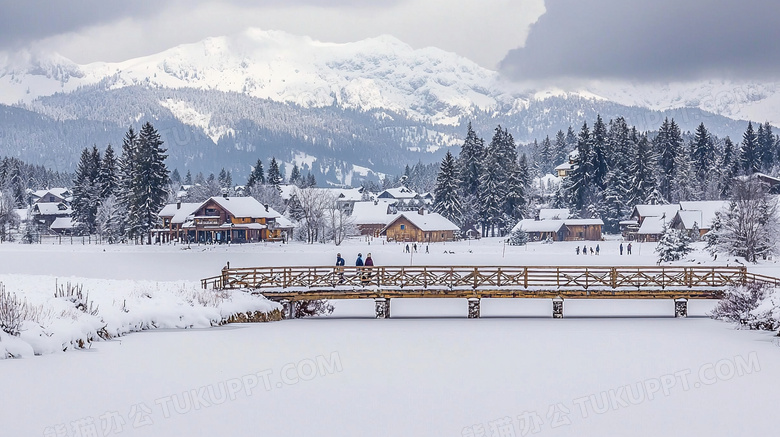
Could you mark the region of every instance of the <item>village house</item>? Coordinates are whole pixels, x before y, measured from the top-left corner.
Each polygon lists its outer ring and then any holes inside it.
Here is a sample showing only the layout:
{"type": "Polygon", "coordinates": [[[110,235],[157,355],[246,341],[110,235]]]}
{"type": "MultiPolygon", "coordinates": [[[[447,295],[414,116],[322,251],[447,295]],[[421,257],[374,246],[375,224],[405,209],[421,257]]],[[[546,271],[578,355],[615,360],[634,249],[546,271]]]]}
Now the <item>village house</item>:
{"type": "Polygon", "coordinates": [[[531,241],[542,241],[546,240],[555,241],[600,241],[602,238],[602,231],[604,223],[601,219],[562,219],[548,219],[544,220],[526,219],[520,221],[512,230],[521,230],[527,233],[531,241]]]}
{"type": "Polygon", "coordinates": [[[58,202],[43,202],[35,203],[30,209],[30,216],[37,225],[40,230],[48,230],[55,221],[59,218],[70,218],[72,211],[71,207],[63,201],[58,202]]]}
{"type": "Polygon", "coordinates": [[[167,205],[158,214],[162,222],[163,228],[152,230],[157,242],[184,241],[204,243],[229,243],[268,241],[287,241],[292,231],[293,225],[272,208],[262,204],[252,197],[238,197],[216,196],[198,204],[182,203],[167,205]]]}
{"type": "Polygon", "coordinates": [[[634,207],[629,219],[620,222],[621,230],[623,237],[630,241],[649,242],[657,242],[662,234],[665,226],[669,226],[674,217],[680,209],[680,204],[649,205],[641,204],[634,207]]]}
{"type": "Polygon", "coordinates": [[[577,168],[578,153],[576,150],[569,153],[568,156],[567,162],[563,163],[554,168],[556,172],[558,177],[563,178],[570,176],[573,171],[577,168]]]}
{"type": "Polygon", "coordinates": [[[684,201],[680,203],[680,209],[671,221],[669,226],[672,228],[686,231],[691,238],[697,240],[709,231],[712,227],[717,212],[724,211],[728,206],[730,201],[684,201]],[[693,235],[695,230],[698,235],[693,235]]]}
{"type": "Polygon", "coordinates": [[[380,233],[387,236],[387,241],[412,242],[424,242],[428,243],[435,242],[451,241],[455,240],[459,228],[453,223],[439,214],[426,212],[423,208],[415,212],[402,212],[395,216],[380,233]]]}
{"type": "Polygon", "coordinates": [[[30,204],[43,203],[64,203],[68,206],[72,200],[72,194],[68,188],[51,188],[51,189],[31,191],[30,194],[30,204]]]}
{"type": "Polygon", "coordinates": [[[360,234],[369,236],[378,237],[382,231],[396,215],[391,213],[391,202],[378,199],[373,201],[363,201],[354,203],[351,217],[360,234]]]}

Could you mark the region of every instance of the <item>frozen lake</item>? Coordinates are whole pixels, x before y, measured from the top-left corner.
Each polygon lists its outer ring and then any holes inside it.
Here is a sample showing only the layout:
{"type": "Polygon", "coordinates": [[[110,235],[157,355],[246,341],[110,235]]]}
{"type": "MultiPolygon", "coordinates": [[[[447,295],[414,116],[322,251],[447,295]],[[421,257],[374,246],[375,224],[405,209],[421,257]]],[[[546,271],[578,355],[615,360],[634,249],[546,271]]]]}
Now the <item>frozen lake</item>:
{"type": "MultiPolygon", "coordinates": [[[[91,349],[0,362],[0,384],[5,390],[0,416],[4,436],[84,435],[173,436],[177,435],[290,436],[397,436],[401,435],[488,436],[705,435],[709,436],[772,435],[778,430],[774,414],[780,397],[780,349],[771,333],[737,331],[731,325],[702,317],[714,303],[692,300],[689,319],[674,319],[672,301],[566,301],[564,320],[552,320],[550,300],[484,300],[481,319],[466,319],[466,300],[393,300],[391,320],[373,320],[373,301],[338,302],[332,317],[205,329],[148,331],[94,344],[91,349]]],[[[615,264],[655,264],[650,244],[631,257],[617,255],[616,242],[601,243],[602,256],[575,257],[573,245],[560,244],[505,248],[495,240],[454,244],[425,253],[405,254],[400,246],[353,242],[341,247],[317,245],[202,247],[183,251],[178,247],[109,247],[0,245],[0,274],[53,275],[115,279],[192,280],[215,274],[227,259],[234,265],[331,264],[339,250],[350,263],[357,251],[371,252],[381,264],[615,264]]],[[[764,273],[775,273],[774,262],[759,267],[764,273]]],[[[708,255],[698,254],[695,258],[706,264],[708,255]]]]}

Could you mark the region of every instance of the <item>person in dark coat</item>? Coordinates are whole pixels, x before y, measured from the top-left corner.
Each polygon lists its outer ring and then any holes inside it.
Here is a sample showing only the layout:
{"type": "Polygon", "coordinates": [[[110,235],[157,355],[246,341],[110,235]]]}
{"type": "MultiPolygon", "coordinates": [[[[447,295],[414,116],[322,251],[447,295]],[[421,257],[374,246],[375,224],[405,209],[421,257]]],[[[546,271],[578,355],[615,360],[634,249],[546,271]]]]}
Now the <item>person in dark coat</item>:
{"type": "Polygon", "coordinates": [[[343,266],[345,266],[345,259],[343,258],[342,257],[340,253],[337,253],[336,267],[337,265],[336,271],[338,272],[339,278],[339,283],[344,283],[345,279],[344,278],[344,270],[343,266]]]}
{"type": "Polygon", "coordinates": [[[368,253],[364,264],[366,267],[363,272],[361,279],[362,285],[369,285],[372,275],[370,267],[374,266],[374,263],[370,253],[368,253]]]}
{"type": "Polygon", "coordinates": [[[359,267],[364,266],[364,264],[361,253],[359,253],[356,260],[355,265],[359,267]]]}

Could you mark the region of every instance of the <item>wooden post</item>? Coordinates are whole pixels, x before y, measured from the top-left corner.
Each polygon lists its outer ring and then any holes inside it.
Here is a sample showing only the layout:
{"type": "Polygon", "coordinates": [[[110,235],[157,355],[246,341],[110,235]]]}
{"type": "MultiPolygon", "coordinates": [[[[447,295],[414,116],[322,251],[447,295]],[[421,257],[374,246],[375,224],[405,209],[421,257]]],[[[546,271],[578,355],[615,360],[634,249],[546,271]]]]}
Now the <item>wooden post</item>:
{"type": "Polygon", "coordinates": [[[682,318],[687,317],[688,312],[687,307],[687,299],[682,298],[678,299],[675,299],[675,318],[682,318]]]}
{"type": "Polygon", "coordinates": [[[562,298],[558,297],[553,299],[553,318],[554,318],[558,319],[563,318],[563,304],[564,302],[562,298]]]}
{"type": "Polygon", "coordinates": [[[390,299],[382,298],[375,298],[375,314],[377,319],[385,319],[390,318],[390,299]]]}
{"type": "Polygon", "coordinates": [[[480,318],[480,298],[468,298],[468,318],[480,318]]]}
{"type": "Polygon", "coordinates": [[[612,267],[611,270],[611,286],[613,289],[617,288],[617,269],[614,267],[612,267]]]}

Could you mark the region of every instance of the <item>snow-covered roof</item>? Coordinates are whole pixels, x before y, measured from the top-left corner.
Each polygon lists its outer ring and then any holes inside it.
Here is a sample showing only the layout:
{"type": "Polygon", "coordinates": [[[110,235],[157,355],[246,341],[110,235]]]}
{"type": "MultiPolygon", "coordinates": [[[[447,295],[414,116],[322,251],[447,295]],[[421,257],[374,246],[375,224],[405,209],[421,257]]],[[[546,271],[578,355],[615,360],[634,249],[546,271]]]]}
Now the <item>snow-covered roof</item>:
{"type": "Polygon", "coordinates": [[[388,214],[388,209],[390,202],[379,199],[376,202],[368,201],[355,202],[353,210],[351,215],[356,225],[380,224],[387,225],[396,215],[392,214],[388,214]]]}
{"type": "Polygon", "coordinates": [[[68,230],[72,229],[75,225],[71,217],[58,217],[51,223],[50,229],[55,230],[68,230]]]}
{"type": "Polygon", "coordinates": [[[400,187],[394,188],[387,189],[380,193],[378,197],[386,198],[391,197],[395,199],[410,199],[415,197],[418,195],[415,191],[410,189],[406,187],[400,187]]]}
{"type": "Polygon", "coordinates": [[[597,226],[599,225],[603,226],[604,224],[603,220],[599,219],[567,219],[563,220],[565,225],[570,226],[597,226]]]}
{"type": "Polygon", "coordinates": [[[513,228],[513,231],[518,230],[522,230],[526,232],[559,232],[564,225],[564,220],[545,220],[523,219],[513,228]]]}
{"type": "Polygon", "coordinates": [[[702,218],[702,211],[682,211],[678,211],[677,216],[685,229],[689,230],[693,229],[694,222],[697,227],[701,228],[702,218]]]}
{"type": "Polygon", "coordinates": [[[557,171],[562,170],[570,170],[574,169],[575,165],[568,162],[566,162],[555,167],[556,172],[557,171]]]}
{"type": "Polygon", "coordinates": [[[59,188],[54,188],[42,190],[36,190],[31,193],[34,198],[39,199],[43,198],[49,193],[53,194],[61,199],[65,200],[71,196],[70,190],[62,187],[57,187],[59,188]]]}
{"type": "Polygon", "coordinates": [[[215,196],[205,201],[201,206],[205,205],[208,201],[213,201],[235,217],[246,218],[276,218],[282,215],[270,207],[266,207],[258,201],[252,197],[229,197],[215,196]]]}
{"type": "Polygon", "coordinates": [[[680,204],[648,205],[641,204],[634,207],[640,217],[659,217],[666,216],[667,220],[671,221],[674,216],[680,209],[680,204]]]}
{"type": "Polygon", "coordinates": [[[570,215],[570,211],[567,209],[539,209],[539,220],[550,220],[552,219],[557,220],[563,220],[568,219],[570,215]]]}
{"type": "Polygon", "coordinates": [[[394,222],[403,217],[416,227],[425,232],[436,231],[455,231],[459,230],[459,227],[438,213],[430,213],[420,214],[417,212],[405,212],[399,214],[392,219],[385,228],[389,227],[394,222]]]}
{"type": "Polygon", "coordinates": [[[730,201],[684,201],[686,202],[680,202],[681,209],[685,211],[699,211],[701,214],[697,224],[699,228],[710,229],[717,212],[724,210],[728,207],[730,201]]]}
{"type": "Polygon", "coordinates": [[[294,228],[295,226],[293,222],[289,219],[287,218],[282,215],[279,216],[279,217],[275,219],[276,226],[274,227],[279,228],[294,228]]]}
{"type": "Polygon", "coordinates": [[[670,224],[673,217],[665,218],[658,216],[650,216],[645,218],[642,224],[637,232],[639,234],[659,234],[663,233],[664,224],[670,224]]]}
{"type": "Polygon", "coordinates": [[[38,203],[33,206],[33,212],[42,215],[56,215],[61,216],[66,215],[70,215],[72,211],[70,207],[66,206],[64,203],[58,202],[60,203],[38,203]]]}

